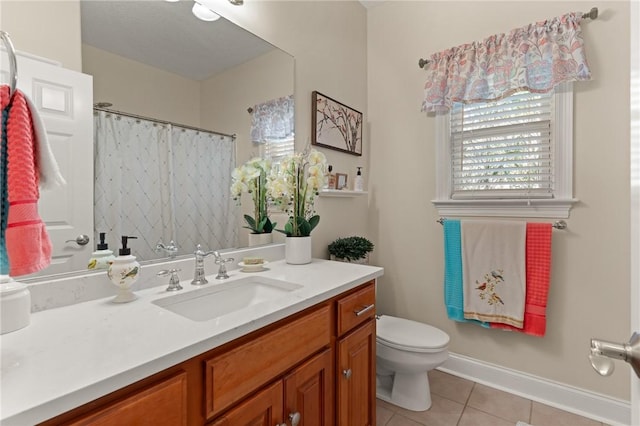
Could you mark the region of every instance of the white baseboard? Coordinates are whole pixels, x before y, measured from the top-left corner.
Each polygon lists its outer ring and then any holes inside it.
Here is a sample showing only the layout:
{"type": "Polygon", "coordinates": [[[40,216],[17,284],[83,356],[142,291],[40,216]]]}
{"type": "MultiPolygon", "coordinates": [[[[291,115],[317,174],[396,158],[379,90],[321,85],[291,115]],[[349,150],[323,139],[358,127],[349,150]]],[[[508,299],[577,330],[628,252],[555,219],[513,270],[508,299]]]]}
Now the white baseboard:
{"type": "Polygon", "coordinates": [[[552,381],[471,358],[461,355],[450,353],[450,358],[438,370],[514,394],[528,399],[612,425],[629,425],[631,420],[631,407],[629,402],[617,399],[552,381]]]}

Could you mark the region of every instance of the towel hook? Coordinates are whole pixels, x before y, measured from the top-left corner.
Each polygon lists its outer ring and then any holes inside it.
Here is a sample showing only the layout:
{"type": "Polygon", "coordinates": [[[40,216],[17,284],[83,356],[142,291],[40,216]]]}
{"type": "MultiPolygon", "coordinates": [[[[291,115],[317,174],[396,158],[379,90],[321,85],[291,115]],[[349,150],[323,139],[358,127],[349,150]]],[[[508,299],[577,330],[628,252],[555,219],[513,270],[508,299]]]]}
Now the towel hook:
{"type": "Polygon", "coordinates": [[[9,85],[10,87],[10,99],[12,99],[15,93],[17,84],[17,64],[14,46],[8,33],[4,31],[0,30],[0,37],[2,41],[6,47],[9,59],[10,73],[9,85]]]}

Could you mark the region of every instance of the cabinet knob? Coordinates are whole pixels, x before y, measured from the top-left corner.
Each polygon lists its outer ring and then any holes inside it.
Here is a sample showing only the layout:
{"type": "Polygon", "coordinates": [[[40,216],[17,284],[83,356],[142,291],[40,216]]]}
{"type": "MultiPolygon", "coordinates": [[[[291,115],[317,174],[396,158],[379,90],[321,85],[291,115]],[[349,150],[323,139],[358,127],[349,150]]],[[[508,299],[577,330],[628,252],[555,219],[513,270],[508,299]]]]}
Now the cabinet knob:
{"type": "Polygon", "coordinates": [[[297,426],[299,423],[301,419],[301,414],[298,412],[294,412],[296,413],[290,413],[289,415],[289,419],[291,423],[291,426],[297,426]]]}
{"type": "Polygon", "coordinates": [[[350,379],[350,378],[352,374],[352,370],[350,369],[346,369],[348,370],[343,370],[342,374],[346,379],[350,379]]]}

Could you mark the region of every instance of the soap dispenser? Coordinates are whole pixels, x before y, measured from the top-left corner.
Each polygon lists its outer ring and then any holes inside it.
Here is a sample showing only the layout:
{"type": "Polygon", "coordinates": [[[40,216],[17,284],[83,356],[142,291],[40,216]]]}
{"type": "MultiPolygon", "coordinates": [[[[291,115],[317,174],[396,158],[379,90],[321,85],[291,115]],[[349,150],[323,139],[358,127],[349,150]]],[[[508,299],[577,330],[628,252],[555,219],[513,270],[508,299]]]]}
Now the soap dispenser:
{"type": "Polygon", "coordinates": [[[97,246],[97,250],[93,252],[91,257],[88,263],[88,270],[104,269],[108,269],[109,265],[115,258],[113,251],[108,249],[108,245],[105,241],[105,232],[99,233],[99,238],[100,242],[97,246]]]}
{"type": "Polygon", "coordinates": [[[122,248],[119,249],[119,254],[111,263],[108,268],[107,275],[112,282],[118,289],[117,296],[111,301],[114,303],[123,303],[130,302],[138,298],[131,290],[132,285],[139,279],[140,264],[136,261],[136,256],[131,255],[131,249],[127,247],[129,239],[133,239],[138,238],[131,236],[122,236],[122,248]]]}
{"type": "Polygon", "coordinates": [[[336,176],[333,172],[332,174],[333,166],[328,164],[327,188],[330,189],[336,189],[336,176]]]}
{"type": "Polygon", "coordinates": [[[363,167],[357,167],[357,171],[356,176],[354,180],[354,191],[357,191],[362,192],[364,189],[363,176],[362,178],[361,168],[363,167]]]}

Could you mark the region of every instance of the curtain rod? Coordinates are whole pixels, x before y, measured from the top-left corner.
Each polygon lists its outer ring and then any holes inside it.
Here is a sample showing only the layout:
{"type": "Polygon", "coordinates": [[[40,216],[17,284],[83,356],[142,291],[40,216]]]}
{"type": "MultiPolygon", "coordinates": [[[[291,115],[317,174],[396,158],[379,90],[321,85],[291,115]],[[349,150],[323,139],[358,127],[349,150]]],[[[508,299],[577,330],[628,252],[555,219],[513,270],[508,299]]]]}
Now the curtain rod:
{"type": "MultiPolygon", "coordinates": [[[[598,16],[598,9],[597,7],[593,7],[588,13],[584,13],[582,16],[583,19],[588,19],[595,20],[598,16]]],[[[427,59],[420,58],[418,62],[419,67],[420,69],[424,68],[425,65],[429,64],[430,61],[427,59]]]]}
{"type": "Polygon", "coordinates": [[[96,103],[93,107],[94,111],[103,111],[109,113],[115,114],[132,118],[137,119],[149,121],[160,124],[167,125],[171,125],[175,127],[179,127],[185,129],[209,133],[211,133],[222,136],[231,137],[234,141],[238,135],[234,134],[228,134],[220,132],[177,123],[165,121],[157,119],[134,114],[120,111],[108,108],[112,104],[104,103],[96,103]]]}
{"type": "MultiPolygon", "coordinates": [[[[560,220],[555,222],[552,225],[553,228],[561,230],[565,230],[568,226],[565,220],[560,220]]],[[[446,220],[445,218],[441,218],[435,221],[439,223],[442,225],[443,225],[446,220]]]]}

